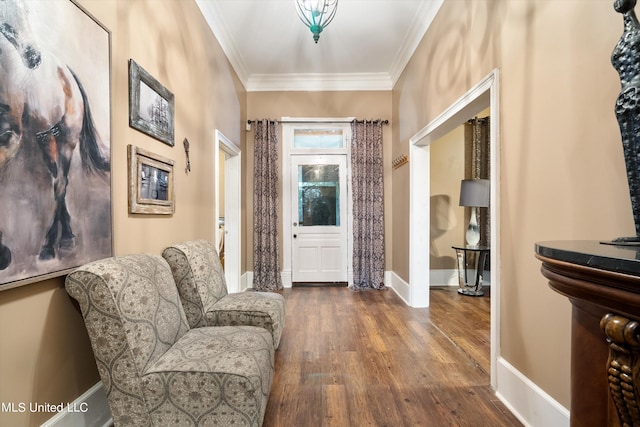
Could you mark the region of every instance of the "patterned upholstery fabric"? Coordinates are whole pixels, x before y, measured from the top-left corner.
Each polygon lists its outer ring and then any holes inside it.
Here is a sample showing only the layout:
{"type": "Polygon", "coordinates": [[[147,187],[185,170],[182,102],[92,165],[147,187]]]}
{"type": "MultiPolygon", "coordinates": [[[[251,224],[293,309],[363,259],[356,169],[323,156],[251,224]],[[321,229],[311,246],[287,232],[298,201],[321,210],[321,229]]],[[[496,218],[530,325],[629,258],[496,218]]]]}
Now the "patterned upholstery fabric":
{"type": "Polygon", "coordinates": [[[189,426],[208,425],[261,426],[273,377],[274,351],[271,334],[258,327],[209,327],[190,330],[170,269],[165,260],[158,255],[136,254],[96,261],[80,267],[67,277],[65,285],[68,293],[79,303],[116,426],[189,426]]]}
{"type": "Polygon", "coordinates": [[[165,249],[162,254],[169,264],[175,279],[190,327],[233,325],[261,326],[272,334],[274,347],[278,348],[285,320],[285,307],[284,298],[281,294],[266,292],[254,292],[228,293],[223,271],[216,248],[207,240],[197,240],[174,245],[165,249]]]}

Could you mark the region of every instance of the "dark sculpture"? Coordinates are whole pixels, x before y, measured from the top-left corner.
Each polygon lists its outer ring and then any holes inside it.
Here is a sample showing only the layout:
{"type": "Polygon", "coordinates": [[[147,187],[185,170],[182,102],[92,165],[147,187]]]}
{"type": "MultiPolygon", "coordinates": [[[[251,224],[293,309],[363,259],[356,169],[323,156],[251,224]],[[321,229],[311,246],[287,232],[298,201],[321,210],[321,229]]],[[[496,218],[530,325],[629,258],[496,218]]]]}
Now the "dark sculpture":
{"type": "Polygon", "coordinates": [[[624,29],[623,34],[613,51],[611,59],[612,64],[619,74],[621,82],[621,91],[614,106],[621,133],[633,214],[636,231],[636,237],[624,237],[614,240],[613,244],[635,244],[640,245],[640,109],[640,26],[634,10],[637,0],[615,0],[614,5],[615,11],[623,15],[624,23],[624,29]]]}

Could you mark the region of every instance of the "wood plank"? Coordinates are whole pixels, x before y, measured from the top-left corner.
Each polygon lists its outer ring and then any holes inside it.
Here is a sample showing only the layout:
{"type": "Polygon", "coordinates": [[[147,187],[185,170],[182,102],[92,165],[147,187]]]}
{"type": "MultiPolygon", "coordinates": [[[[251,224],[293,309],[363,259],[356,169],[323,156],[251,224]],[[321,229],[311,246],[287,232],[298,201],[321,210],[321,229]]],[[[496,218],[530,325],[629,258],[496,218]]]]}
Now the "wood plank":
{"type": "Polygon", "coordinates": [[[324,419],[323,425],[330,426],[346,426],[350,424],[349,419],[349,411],[346,390],[345,386],[342,384],[329,384],[323,386],[323,393],[324,419]]]}

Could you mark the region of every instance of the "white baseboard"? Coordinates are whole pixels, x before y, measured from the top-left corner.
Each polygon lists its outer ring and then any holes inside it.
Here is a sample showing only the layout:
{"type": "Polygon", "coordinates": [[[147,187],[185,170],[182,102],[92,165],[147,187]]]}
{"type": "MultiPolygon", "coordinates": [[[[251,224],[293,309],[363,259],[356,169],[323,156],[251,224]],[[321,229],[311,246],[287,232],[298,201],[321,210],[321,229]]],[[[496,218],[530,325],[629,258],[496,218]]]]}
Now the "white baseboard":
{"type": "Polygon", "coordinates": [[[63,410],[41,425],[41,427],[106,427],[112,425],[113,421],[107,399],[102,382],[99,382],[71,403],[66,404],[63,410]]]}
{"type": "Polygon", "coordinates": [[[429,272],[429,287],[439,286],[437,287],[446,286],[452,286],[457,287],[459,286],[458,279],[458,274],[456,269],[430,269],[429,272]]]}
{"type": "Polygon", "coordinates": [[[502,358],[498,358],[497,369],[497,386],[496,395],[507,407],[525,426],[536,427],[568,427],[570,423],[570,412],[529,379],[502,358]]]}
{"type": "Polygon", "coordinates": [[[291,270],[285,270],[281,271],[281,281],[284,288],[291,288],[292,286],[292,274],[291,270]]]}
{"type": "MultiPolygon", "coordinates": [[[[429,271],[429,283],[430,287],[440,287],[444,286],[459,287],[458,269],[433,269],[429,271]]],[[[483,287],[488,287],[492,284],[490,282],[491,276],[489,271],[484,271],[482,283],[483,287]]],[[[468,283],[472,281],[475,276],[475,270],[469,269],[466,271],[469,276],[468,283]]]]}
{"type": "Polygon", "coordinates": [[[410,306],[409,302],[410,300],[410,288],[409,284],[405,281],[393,271],[389,271],[385,273],[386,282],[385,284],[395,292],[403,301],[407,306],[410,306]]]}
{"type": "MultiPolygon", "coordinates": [[[[457,270],[453,269],[444,269],[440,270],[430,270],[429,285],[431,287],[441,287],[445,286],[455,288],[459,288],[457,270]]],[[[410,301],[410,285],[400,277],[394,271],[387,271],[385,274],[385,281],[386,285],[395,291],[398,295],[407,305],[411,306],[410,301]]],[[[486,287],[490,286],[489,280],[483,280],[483,286],[486,287]]]]}
{"type": "Polygon", "coordinates": [[[245,272],[245,273],[241,275],[240,282],[240,291],[243,292],[249,288],[252,283],[252,274],[250,278],[249,276],[249,272],[245,272]]]}

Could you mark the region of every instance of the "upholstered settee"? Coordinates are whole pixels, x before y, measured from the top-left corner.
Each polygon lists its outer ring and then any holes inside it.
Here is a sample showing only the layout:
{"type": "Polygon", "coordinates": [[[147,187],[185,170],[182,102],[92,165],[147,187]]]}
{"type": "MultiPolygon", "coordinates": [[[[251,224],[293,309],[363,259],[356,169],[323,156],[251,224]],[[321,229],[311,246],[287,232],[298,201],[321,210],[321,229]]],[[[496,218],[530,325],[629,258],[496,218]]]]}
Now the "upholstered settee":
{"type": "Polygon", "coordinates": [[[207,240],[195,240],[169,246],[163,250],[162,255],[170,265],[186,314],[190,327],[195,328],[204,326],[245,325],[262,327],[272,334],[274,348],[278,349],[285,321],[285,300],[281,294],[270,292],[248,292],[228,293],[224,272],[216,248],[207,240]]]}
{"type": "Polygon", "coordinates": [[[243,426],[258,426],[262,424],[273,377],[274,355],[272,336],[264,328],[232,326],[190,329],[169,267],[164,259],[158,255],[136,254],[101,260],[84,265],[68,275],[65,284],[68,293],[79,303],[116,426],[194,426],[198,425],[243,426]]]}

